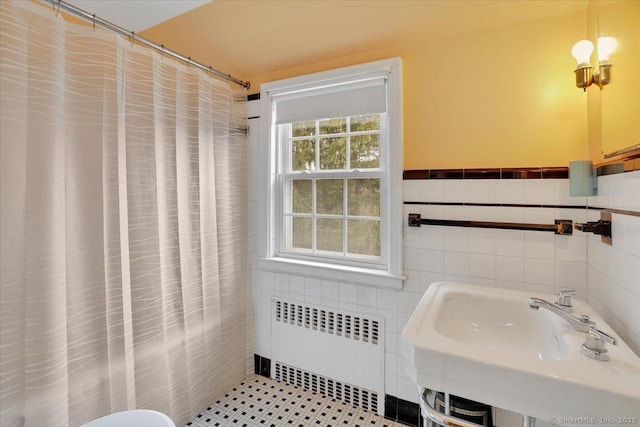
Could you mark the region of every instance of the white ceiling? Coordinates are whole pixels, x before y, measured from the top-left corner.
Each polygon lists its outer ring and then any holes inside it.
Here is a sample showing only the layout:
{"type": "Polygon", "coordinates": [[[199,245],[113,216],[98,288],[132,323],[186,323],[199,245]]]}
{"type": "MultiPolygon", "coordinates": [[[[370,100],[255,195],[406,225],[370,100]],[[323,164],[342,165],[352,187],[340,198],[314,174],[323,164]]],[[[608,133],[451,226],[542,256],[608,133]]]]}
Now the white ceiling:
{"type": "Polygon", "coordinates": [[[184,13],[209,2],[213,0],[96,0],[67,0],[67,2],[86,11],[123,28],[130,31],[139,32],[184,13]]]}

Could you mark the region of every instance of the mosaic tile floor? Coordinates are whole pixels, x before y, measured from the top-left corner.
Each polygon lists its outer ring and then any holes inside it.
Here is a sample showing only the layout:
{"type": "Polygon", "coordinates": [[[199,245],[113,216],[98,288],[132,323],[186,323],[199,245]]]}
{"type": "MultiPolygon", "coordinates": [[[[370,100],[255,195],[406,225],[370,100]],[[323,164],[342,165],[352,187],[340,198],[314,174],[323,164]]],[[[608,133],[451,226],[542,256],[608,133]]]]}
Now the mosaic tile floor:
{"type": "Polygon", "coordinates": [[[185,425],[191,427],[236,426],[255,426],[276,427],[285,426],[300,427],[304,426],[335,427],[405,427],[404,425],[329,398],[325,398],[293,386],[260,376],[252,376],[228,393],[220,400],[185,425]]]}

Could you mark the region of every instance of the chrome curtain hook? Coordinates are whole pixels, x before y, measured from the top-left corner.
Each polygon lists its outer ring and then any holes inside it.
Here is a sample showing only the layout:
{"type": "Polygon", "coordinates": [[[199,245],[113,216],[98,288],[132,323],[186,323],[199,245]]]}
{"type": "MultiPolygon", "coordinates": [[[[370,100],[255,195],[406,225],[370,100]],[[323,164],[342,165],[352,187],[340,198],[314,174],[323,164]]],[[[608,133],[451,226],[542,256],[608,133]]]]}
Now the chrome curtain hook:
{"type": "Polygon", "coordinates": [[[56,5],[53,5],[54,10],[56,13],[56,15],[54,16],[58,17],[60,10],[60,0],[58,0],[57,4],[57,8],[56,9],[56,5]]]}
{"type": "Polygon", "coordinates": [[[95,33],[96,25],[96,17],[95,12],[92,16],[93,18],[92,20],[93,30],[95,33]]]}
{"type": "Polygon", "coordinates": [[[131,36],[129,38],[131,43],[131,47],[135,46],[134,45],[135,37],[135,32],[133,31],[131,31],[131,36]]]}

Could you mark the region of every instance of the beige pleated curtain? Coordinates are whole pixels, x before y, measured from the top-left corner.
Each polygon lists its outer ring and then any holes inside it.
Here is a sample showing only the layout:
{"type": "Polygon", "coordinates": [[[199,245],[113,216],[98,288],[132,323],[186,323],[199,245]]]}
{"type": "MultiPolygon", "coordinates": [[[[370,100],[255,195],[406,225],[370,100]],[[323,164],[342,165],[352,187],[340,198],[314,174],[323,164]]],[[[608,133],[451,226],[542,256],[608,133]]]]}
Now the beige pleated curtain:
{"type": "Polygon", "coordinates": [[[245,377],[248,362],[247,211],[245,93],[196,70],[106,31],[68,23],[51,8],[28,1],[1,1],[0,6],[1,152],[0,425],[37,427],[76,426],[109,413],[136,408],[155,409],[166,413],[180,426],[245,377]]]}

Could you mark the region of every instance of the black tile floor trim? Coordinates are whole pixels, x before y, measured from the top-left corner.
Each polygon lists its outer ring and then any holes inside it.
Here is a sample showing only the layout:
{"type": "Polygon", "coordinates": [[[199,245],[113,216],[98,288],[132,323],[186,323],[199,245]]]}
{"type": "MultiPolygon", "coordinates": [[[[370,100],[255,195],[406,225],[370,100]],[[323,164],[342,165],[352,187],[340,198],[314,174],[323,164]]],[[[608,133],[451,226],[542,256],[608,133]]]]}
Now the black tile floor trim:
{"type": "Polygon", "coordinates": [[[260,373],[261,361],[260,363],[261,356],[254,354],[254,374],[259,375],[260,373]]]}
{"type": "Polygon", "coordinates": [[[271,359],[261,356],[257,354],[254,354],[254,374],[264,376],[262,377],[271,378],[271,359]]]}
{"type": "Polygon", "coordinates": [[[271,377],[271,359],[265,357],[261,357],[261,365],[259,374],[264,377],[269,378],[271,377]]]}
{"type": "Polygon", "coordinates": [[[300,388],[282,383],[275,380],[254,375],[232,389],[221,398],[191,420],[186,426],[193,427],[236,427],[262,426],[267,427],[304,427],[308,426],[331,427],[401,427],[405,425],[349,405],[342,402],[305,391],[300,388]]]}
{"type": "Polygon", "coordinates": [[[393,420],[397,420],[398,411],[397,397],[389,395],[385,395],[385,418],[393,420]]]}
{"type": "Polygon", "coordinates": [[[385,397],[385,418],[405,425],[416,427],[422,427],[424,423],[420,413],[420,409],[419,404],[407,401],[388,394],[385,397]]]}
{"type": "Polygon", "coordinates": [[[397,421],[410,426],[421,426],[421,421],[420,408],[418,404],[411,402],[398,398],[398,414],[397,421]]]}

